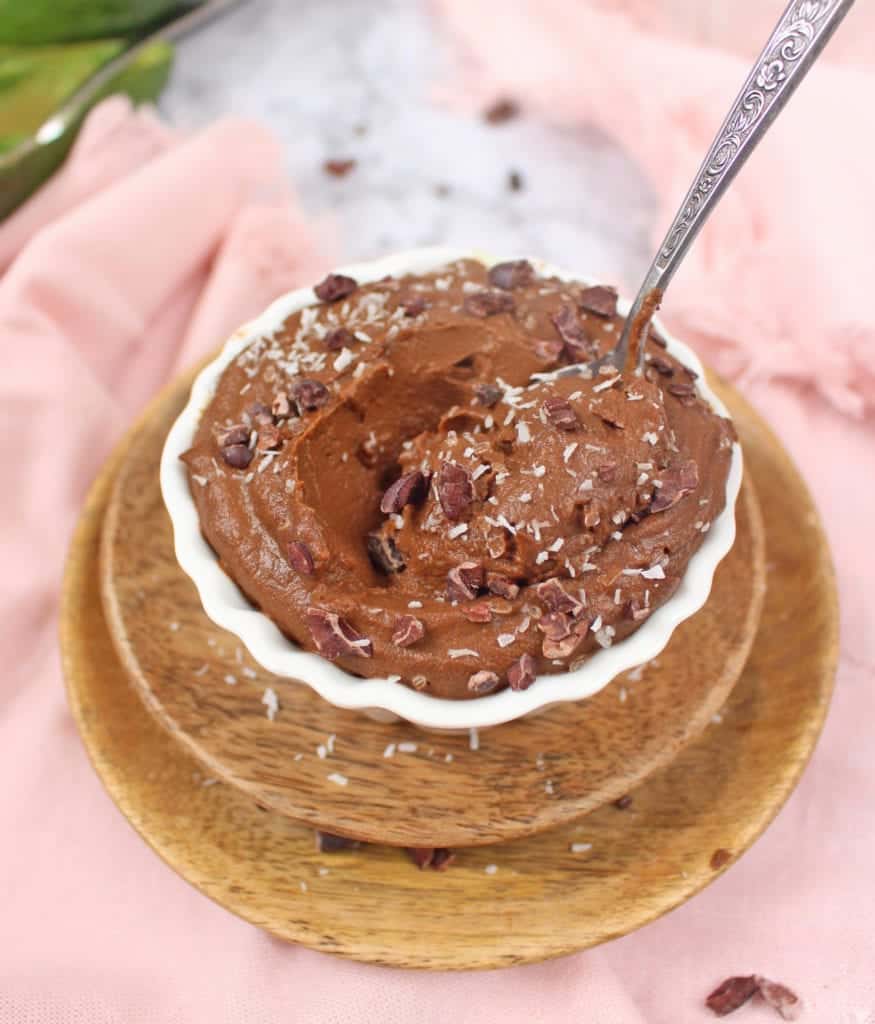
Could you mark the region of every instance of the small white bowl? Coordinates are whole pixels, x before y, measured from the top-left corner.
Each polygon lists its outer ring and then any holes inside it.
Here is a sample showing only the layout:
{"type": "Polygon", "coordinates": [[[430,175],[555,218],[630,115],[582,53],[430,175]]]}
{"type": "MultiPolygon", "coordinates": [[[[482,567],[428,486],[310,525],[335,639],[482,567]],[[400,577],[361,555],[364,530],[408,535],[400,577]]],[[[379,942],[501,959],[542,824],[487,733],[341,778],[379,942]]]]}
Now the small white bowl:
{"type": "MultiPolygon", "coordinates": [[[[234,332],[217,357],[196,376],[188,403],[171,428],[163,450],[160,471],[161,491],[173,525],[176,557],[197,588],[205,612],[212,621],[236,635],[258,663],[273,674],[306,684],[335,706],[361,710],[387,721],[398,717],[429,729],[448,730],[489,727],[516,719],[557,703],[582,700],[600,691],[618,675],[654,658],[665,648],[675,628],[701,608],[707,600],[716,567],[731,548],[735,537],[735,506],[742,478],[742,457],[739,445],[734,445],[726,487],[725,508],[713,522],[698,552],[693,556],[675,594],[628,638],[594,654],[578,670],[540,676],[529,689],[519,692],[508,689],[476,699],[456,701],[433,697],[384,678],[356,678],[317,654],[301,650],[280,631],[268,617],[254,608],[222,569],[215,554],[202,535],[197,511],[189,487],[186,470],[179,458],[191,445],[201,416],[212,397],[222,372],[249,343],[279,327],[289,315],[318,301],[311,287],[290,292],[273,303],[262,315],[234,332]]],[[[476,259],[488,266],[499,261],[482,252],[433,247],[399,253],[376,261],[339,268],[339,272],[366,284],[384,276],[428,272],[456,259],[476,259]]],[[[723,417],[729,413],[708,386],[698,357],[685,345],[673,337],[656,321],[670,353],[700,374],[696,385],[701,396],[723,417]]],[[[541,274],[586,282],[584,275],[569,273],[538,261],[532,261],[541,274]]],[[[625,316],[631,303],[621,299],[618,309],[625,316]]]]}

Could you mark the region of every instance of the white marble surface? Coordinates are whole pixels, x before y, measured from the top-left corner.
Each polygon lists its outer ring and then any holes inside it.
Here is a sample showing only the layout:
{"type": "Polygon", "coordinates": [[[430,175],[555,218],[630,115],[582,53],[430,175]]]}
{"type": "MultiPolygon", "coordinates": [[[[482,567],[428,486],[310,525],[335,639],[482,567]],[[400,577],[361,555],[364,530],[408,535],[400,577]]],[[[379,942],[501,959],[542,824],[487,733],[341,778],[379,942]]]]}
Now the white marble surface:
{"type": "Polygon", "coordinates": [[[366,258],[409,246],[439,243],[483,246],[500,254],[537,256],[634,287],[648,260],[647,234],[654,205],[646,183],[624,154],[607,140],[586,129],[557,129],[524,116],[501,126],[489,126],[476,116],[450,111],[436,99],[438,85],[452,79],[453,46],[423,0],[247,0],[241,7],[180,45],[175,73],[161,106],[175,124],[192,127],[229,112],[263,119],[283,142],[289,172],[307,212],[315,216],[334,215],[338,259],[366,258]],[[321,169],[324,158],[355,157],[357,168],[344,179],[331,178],[321,169]],[[506,181],[512,168],[524,178],[523,191],[511,192],[506,181]],[[439,185],[449,186],[449,196],[437,195],[439,185]]]}

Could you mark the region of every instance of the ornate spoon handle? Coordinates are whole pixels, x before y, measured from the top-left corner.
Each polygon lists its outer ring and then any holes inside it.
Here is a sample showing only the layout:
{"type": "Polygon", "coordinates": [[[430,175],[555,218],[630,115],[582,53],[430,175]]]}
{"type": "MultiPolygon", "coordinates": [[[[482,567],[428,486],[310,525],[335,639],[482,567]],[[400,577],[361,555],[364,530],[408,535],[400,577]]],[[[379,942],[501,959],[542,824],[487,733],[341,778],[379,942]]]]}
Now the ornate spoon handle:
{"type": "Polygon", "coordinates": [[[852,5],[855,0],[791,0],[749,75],[709,150],[648,271],[630,312],[619,343],[610,361],[620,370],[627,364],[627,357],[632,356],[639,370],[642,363],[647,328],[667,286],[701,227],[750,154],[784,106],[852,5]]]}

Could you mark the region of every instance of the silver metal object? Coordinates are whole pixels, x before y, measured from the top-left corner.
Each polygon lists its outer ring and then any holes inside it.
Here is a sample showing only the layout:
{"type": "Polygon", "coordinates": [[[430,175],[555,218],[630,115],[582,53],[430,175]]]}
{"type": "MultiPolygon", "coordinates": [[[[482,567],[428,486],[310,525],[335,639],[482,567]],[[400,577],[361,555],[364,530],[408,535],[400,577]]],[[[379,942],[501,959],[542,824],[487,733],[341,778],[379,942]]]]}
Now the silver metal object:
{"type": "Polygon", "coordinates": [[[104,65],[88,79],[40,127],[34,135],[0,157],[0,173],[37,149],[53,142],[66,132],[69,128],[115,76],[137,58],[143,50],[158,39],[174,41],[200,28],[239,4],[242,0],[208,0],[189,12],[164,25],[140,40],[104,65]]]}
{"type": "Polygon", "coordinates": [[[632,355],[638,373],[642,369],[646,339],[651,319],[669,283],[698,232],[742,166],[813,64],[841,21],[853,5],[854,0],[793,0],[786,9],[749,75],[709,150],[647,273],[626,320],[619,342],[611,352],[589,364],[570,367],[560,375],[584,372],[598,373],[603,367],[612,367],[621,372],[632,355]]]}

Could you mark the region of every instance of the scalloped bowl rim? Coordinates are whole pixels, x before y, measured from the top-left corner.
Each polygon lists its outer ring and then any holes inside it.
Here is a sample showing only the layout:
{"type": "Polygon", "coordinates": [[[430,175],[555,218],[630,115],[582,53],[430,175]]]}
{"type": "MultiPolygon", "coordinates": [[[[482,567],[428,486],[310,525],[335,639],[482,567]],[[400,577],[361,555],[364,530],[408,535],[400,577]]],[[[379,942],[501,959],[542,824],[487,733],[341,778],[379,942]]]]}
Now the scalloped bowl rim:
{"type": "MultiPolygon", "coordinates": [[[[308,685],[329,703],[347,709],[388,713],[426,728],[453,730],[489,727],[514,720],[558,703],[582,700],[600,691],[619,675],[657,657],[667,645],[676,627],[697,612],[706,602],[718,564],[730,550],[735,538],[735,507],[743,473],[741,447],[734,443],[726,485],[725,508],[714,521],[671,598],[629,637],[594,654],[575,671],[543,675],[526,691],[504,690],[489,696],[459,701],[433,697],[386,678],[364,679],[351,675],[319,655],[301,650],[265,615],[253,607],[221,567],[218,558],[201,533],[198,514],[180,455],[190,447],[202,414],[213,395],[222,372],[246,346],[260,336],[274,331],[289,315],[318,301],[311,286],[289,292],[272,303],[262,314],[237,330],[227,341],[218,356],[199,372],[193,383],[188,402],[169,431],[161,456],[160,487],[172,524],[176,558],[197,589],[205,613],[216,624],[234,634],[263,668],[276,676],[308,685]]],[[[489,266],[499,261],[483,251],[433,246],[401,252],[376,260],[342,267],[336,270],[366,284],[389,274],[424,273],[459,259],[475,259],[489,266]]],[[[658,318],[654,318],[670,352],[698,373],[697,390],[718,414],[728,417],[728,410],[707,384],[702,364],[692,350],[668,332],[658,318]]],[[[540,260],[531,261],[541,273],[586,283],[588,277],[562,270],[540,260]]],[[[621,298],[617,307],[626,316],[630,302],[621,298]]]]}

